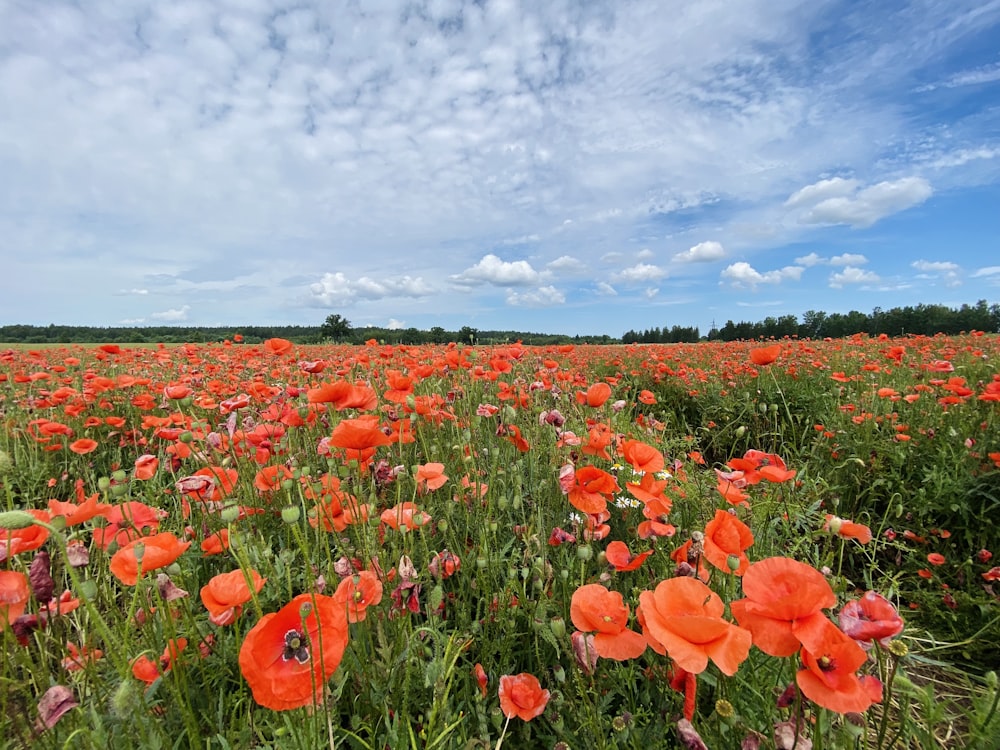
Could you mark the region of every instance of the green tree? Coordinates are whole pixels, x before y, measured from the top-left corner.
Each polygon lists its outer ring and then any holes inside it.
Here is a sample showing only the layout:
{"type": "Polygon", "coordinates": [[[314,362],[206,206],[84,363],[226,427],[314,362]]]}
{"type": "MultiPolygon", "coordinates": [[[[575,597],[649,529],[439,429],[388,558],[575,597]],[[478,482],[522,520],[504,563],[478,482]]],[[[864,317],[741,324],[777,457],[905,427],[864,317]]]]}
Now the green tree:
{"type": "Polygon", "coordinates": [[[320,328],[320,333],[324,339],[341,340],[350,336],[352,329],[351,322],[339,314],[330,314],[320,328]]]}

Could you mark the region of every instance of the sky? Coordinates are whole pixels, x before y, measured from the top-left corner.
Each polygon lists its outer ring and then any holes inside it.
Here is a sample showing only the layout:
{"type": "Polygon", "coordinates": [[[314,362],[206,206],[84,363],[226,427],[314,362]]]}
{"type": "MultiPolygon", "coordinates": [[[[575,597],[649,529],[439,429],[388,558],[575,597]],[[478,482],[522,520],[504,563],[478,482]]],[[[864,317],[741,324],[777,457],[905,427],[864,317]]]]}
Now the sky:
{"type": "Polygon", "coordinates": [[[334,312],[361,326],[496,330],[612,336],[653,327],[698,327],[792,315],[936,304],[953,308],[1000,297],[1000,0],[696,0],[287,1],[283,0],[0,0],[0,325],[319,325],[334,312]]]}

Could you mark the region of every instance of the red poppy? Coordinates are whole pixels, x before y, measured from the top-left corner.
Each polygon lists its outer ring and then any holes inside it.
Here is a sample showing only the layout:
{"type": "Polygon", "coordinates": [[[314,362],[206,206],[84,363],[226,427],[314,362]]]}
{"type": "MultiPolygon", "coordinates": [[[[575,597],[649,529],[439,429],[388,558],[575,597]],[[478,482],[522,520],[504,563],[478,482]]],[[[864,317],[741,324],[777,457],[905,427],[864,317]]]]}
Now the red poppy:
{"type": "Polygon", "coordinates": [[[645,651],[646,643],[642,635],[628,628],[629,609],[619,592],[610,591],[600,584],[587,584],[576,589],[571,599],[570,612],[572,622],[579,631],[587,633],[594,632],[593,646],[599,656],[620,661],[636,658],[645,651]]]}
{"type": "Polygon", "coordinates": [[[171,564],[192,545],[190,541],[182,542],[171,532],[163,532],[151,536],[141,537],[130,542],[117,551],[112,557],[109,566],[112,573],[125,585],[135,585],[140,575],[144,575],[152,571],[171,564]]]}
{"type": "Polygon", "coordinates": [[[725,675],[732,676],[748,655],[751,644],[751,633],[722,619],[725,607],[720,597],[701,581],[690,577],[669,578],[659,583],[653,591],[640,592],[639,620],[646,640],[657,653],[669,655],[680,668],[693,674],[699,674],[706,669],[709,660],[713,661],[725,675]]]}
{"type": "Polygon", "coordinates": [[[278,356],[285,355],[292,351],[294,345],[291,341],[281,338],[271,338],[263,341],[263,348],[266,353],[278,356]]]}
{"type": "Polygon", "coordinates": [[[329,439],[329,445],[350,450],[363,450],[393,444],[395,441],[381,429],[378,416],[373,415],[365,415],[356,418],[343,420],[336,425],[329,439]]]}
{"type": "Polygon", "coordinates": [[[781,352],[781,346],[776,344],[771,346],[751,349],[749,355],[752,362],[756,365],[761,366],[768,365],[777,360],[781,352]]]}
{"type": "Polygon", "coordinates": [[[867,544],[872,538],[872,532],[868,526],[851,521],[839,518],[831,514],[826,514],[825,517],[824,531],[828,531],[836,534],[843,539],[855,539],[862,544],[867,544]]]}
{"type": "Polygon", "coordinates": [[[630,464],[636,472],[653,473],[661,471],[665,466],[664,458],[661,452],[652,446],[637,440],[627,440],[621,444],[622,454],[626,462],[630,464]]]}
{"type": "Polygon", "coordinates": [[[322,703],[325,685],[339,666],[348,642],[348,623],[345,608],[332,597],[309,593],[298,595],[277,612],[266,614],[247,634],[239,652],[239,665],[257,703],[273,710],[287,710],[322,703]]]}
{"type": "Polygon", "coordinates": [[[543,689],[537,678],[527,672],[516,675],[505,675],[500,677],[498,693],[501,710],[508,719],[517,717],[525,721],[530,721],[543,713],[551,696],[547,689],[543,689]]]}
{"type": "Polygon", "coordinates": [[[861,680],[855,671],[867,660],[864,650],[830,621],[824,617],[804,641],[801,653],[802,662],[805,668],[797,671],[796,682],[802,692],[808,699],[821,706],[837,713],[862,712],[881,699],[881,683],[861,680]]]}
{"type": "Polygon", "coordinates": [[[364,411],[375,409],[378,404],[378,397],[376,392],[370,387],[366,385],[355,385],[343,380],[339,380],[329,383],[325,383],[313,389],[307,390],[307,399],[309,403],[330,403],[339,411],[352,408],[364,411]]]}
{"type": "Polygon", "coordinates": [[[89,438],[81,438],[70,443],[69,448],[72,452],[82,455],[88,454],[97,449],[99,445],[97,441],[89,438]]]}
{"type": "Polygon", "coordinates": [[[155,455],[145,454],[135,460],[134,477],[138,480],[148,480],[155,476],[159,463],[158,459],[155,455]]]}
{"type": "Polygon", "coordinates": [[[592,514],[604,512],[607,507],[607,503],[620,489],[614,476],[596,467],[587,465],[575,470],[572,476],[573,483],[570,487],[567,496],[571,504],[583,513],[592,514]]]}
{"type": "Polygon", "coordinates": [[[363,621],[366,617],[367,607],[376,605],[381,601],[383,593],[383,587],[382,583],[376,574],[367,570],[363,570],[343,578],[334,594],[334,598],[346,612],[348,621],[352,623],[363,621]]]}
{"type": "Polygon", "coordinates": [[[480,663],[475,663],[473,670],[473,675],[480,690],[481,696],[483,698],[487,698],[488,678],[484,669],[480,663]]]}
{"type": "Polygon", "coordinates": [[[928,553],[927,558],[928,562],[933,565],[941,565],[945,564],[946,560],[945,556],[939,553],[928,553]]]}
{"type": "Polygon", "coordinates": [[[743,576],[750,563],[745,551],[754,543],[754,537],[750,529],[733,514],[720,509],[716,511],[714,518],[706,525],[704,535],[704,548],[703,553],[706,560],[721,571],[734,573],[738,576],[743,576]]]}
{"type": "Polygon", "coordinates": [[[731,603],[731,610],[738,623],[752,633],[754,645],[769,655],[779,657],[790,656],[799,650],[804,633],[828,620],[821,610],[836,606],[837,598],[829,584],[820,572],[806,564],[790,558],[772,557],[751,564],[744,574],[742,581],[745,598],[731,603]]]}
{"type": "Polygon", "coordinates": [[[431,516],[410,501],[405,501],[382,512],[380,518],[381,522],[394,529],[406,531],[418,528],[427,524],[432,520],[431,516]]]}
{"type": "Polygon", "coordinates": [[[590,386],[586,392],[581,391],[577,391],[575,395],[577,402],[595,408],[602,406],[610,397],[612,393],[611,387],[606,382],[599,382],[590,386]]]}
{"type": "Polygon", "coordinates": [[[423,493],[435,490],[443,486],[448,480],[448,476],[443,472],[444,468],[444,464],[431,462],[418,466],[415,478],[417,482],[419,490],[423,493]]]}
{"type": "Polygon", "coordinates": [[[633,556],[628,547],[624,542],[615,540],[609,543],[605,551],[606,559],[617,571],[622,572],[636,570],[654,551],[650,549],[633,556]]]}
{"type": "Polygon", "coordinates": [[[656,403],[656,397],[651,391],[643,389],[645,390],[640,391],[639,395],[637,399],[640,402],[647,405],[651,405],[656,403]]]}
{"type": "MultiPolygon", "coordinates": [[[[48,539],[50,533],[48,529],[38,524],[32,524],[23,528],[17,529],[0,529],[0,561],[5,560],[18,554],[40,548],[48,539]]],[[[51,519],[49,512],[44,510],[30,508],[27,512],[39,521],[48,523],[51,519]]]]}
{"type": "Polygon", "coordinates": [[[230,572],[216,575],[200,590],[200,598],[210,614],[210,621],[217,625],[230,625],[242,611],[242,606],[251,600],[253,593],[259,593],[266,581],[256,570],[250,569],[247,573],[242,568],[230,572]]]}
{"type": "Polygon", "coordinates": [[[229,539],[229,528],[223,528],[218,531],[208,536],[201,542],[200,547],[204,556],[218,555],[229,549],[230,544],[229,539]]]}
{"type": "Polygon", "coordinates": [[[23,614],[29,600],[30,590],[27,575],[16,571],[2,570],[0,574],[0,631],[23,614]]]}
{"type": "Polygon", "coordinates": [[[885,597],[874,591],[868,591],[859,599],[853,600],[844,605],[839,614],[838,621],[843,632],[853,639],[870,648],[873,641],[878,641],[884,645],[892,638],[902,632],[904,624],[896,609],[885,597]]]}

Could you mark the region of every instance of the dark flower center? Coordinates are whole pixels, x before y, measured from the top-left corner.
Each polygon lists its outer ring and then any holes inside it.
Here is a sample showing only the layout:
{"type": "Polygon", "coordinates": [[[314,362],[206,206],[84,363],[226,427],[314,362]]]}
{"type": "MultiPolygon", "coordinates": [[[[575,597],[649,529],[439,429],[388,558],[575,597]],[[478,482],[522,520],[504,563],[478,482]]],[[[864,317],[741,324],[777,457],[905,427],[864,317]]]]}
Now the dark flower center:
{"type": "Polygon", "coordinates": [[[285,635],[282,658],[286,661],[294,659],[300,664],[307,663],[309,659],[308,640],[305,633],[301,633],[295,630],[289,630],[285,635]]]}
{"type": "Polygon", "coordinates": [[[836,662],[832,657],[825,655],[817,659],[817,664],[822,671],[827,672],[834,671],[836,668],[836,662]]]}

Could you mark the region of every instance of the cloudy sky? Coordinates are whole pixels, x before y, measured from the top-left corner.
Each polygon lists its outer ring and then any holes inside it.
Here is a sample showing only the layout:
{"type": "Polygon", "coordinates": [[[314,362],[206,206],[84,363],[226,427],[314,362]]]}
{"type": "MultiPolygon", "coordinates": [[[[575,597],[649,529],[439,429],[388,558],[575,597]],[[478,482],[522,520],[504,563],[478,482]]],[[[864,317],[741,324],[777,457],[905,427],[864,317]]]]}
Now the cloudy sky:
{"type": "Polygon", "coordinates": [[[817,310],[833,313],[939,302],[952,307],[1000,296],[1000,0],[835,1],[821,0],[560,0],[298,1],[274,0],[0,0],[0,324],[184,325],[317,324],[337,312],[357,326],[476,328],[616,336],[654,326],[709,326],[817,310]]]}

